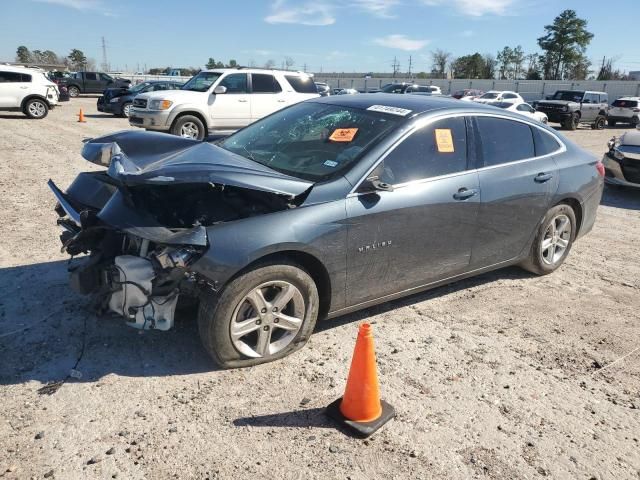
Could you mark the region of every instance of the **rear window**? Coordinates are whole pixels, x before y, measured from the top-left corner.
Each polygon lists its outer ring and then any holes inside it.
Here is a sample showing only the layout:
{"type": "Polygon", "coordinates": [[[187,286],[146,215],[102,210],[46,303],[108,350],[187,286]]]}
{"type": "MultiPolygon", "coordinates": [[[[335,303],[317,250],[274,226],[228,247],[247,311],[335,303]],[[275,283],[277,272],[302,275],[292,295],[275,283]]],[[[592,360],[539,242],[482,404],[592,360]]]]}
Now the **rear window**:
{"type": "Polygon", "coordinates": [[[285,77],[288,82],[296,92],[301,93],[310,93],[317,94],[317,88],[314,82],[310,77],[304,76],[300,76],[286,75],[285,77]]]}
{"type": "Polygon", "coordinates": [[[633,108],[638,107],[638,101],[632,100],[622,100],[618,99],[613,102],[612,106],[616,107],[633,108]]]}
{"type": "Polygon", "coordinates": [[[530,127],[527,124],[511,120],[488,117],[477,117],[478,133],[484,164],[484,166],[492,166],[535,157],[535,151],[533,137],[530,127]]]}
{"type": "Polygon", "coordinates": [[[545,132],[538,128],[532,128],[534,138],[535,146],[535,150],[536,156],[541,156],[545,155],[550,154],[560,149],[561,146],[555,138],[550,134],[545,132]]]}

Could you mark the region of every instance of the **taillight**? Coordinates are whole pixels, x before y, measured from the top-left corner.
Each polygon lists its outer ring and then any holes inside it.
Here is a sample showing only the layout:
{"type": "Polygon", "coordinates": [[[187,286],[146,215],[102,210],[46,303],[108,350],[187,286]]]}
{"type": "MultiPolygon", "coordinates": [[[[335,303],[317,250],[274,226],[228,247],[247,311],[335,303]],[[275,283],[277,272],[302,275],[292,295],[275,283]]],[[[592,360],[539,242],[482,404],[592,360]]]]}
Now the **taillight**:
{"type": "Polygon", "coordinates": [[[595,164],[598,174],[602,177],[606,176],[605,175],[605,168],[602,162],[601,161],[597,161],[596,166],[595,164]]]}

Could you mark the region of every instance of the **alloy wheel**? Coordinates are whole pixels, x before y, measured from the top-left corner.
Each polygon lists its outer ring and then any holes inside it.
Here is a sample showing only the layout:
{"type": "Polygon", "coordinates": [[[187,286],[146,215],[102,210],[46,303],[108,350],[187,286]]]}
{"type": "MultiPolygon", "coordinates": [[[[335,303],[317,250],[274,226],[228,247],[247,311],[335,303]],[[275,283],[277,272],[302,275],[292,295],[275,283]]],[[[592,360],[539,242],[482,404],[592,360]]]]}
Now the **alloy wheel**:
{"type": "Polygon", "coordinates": [[[277,280],[264,283],[251,290],[240,302],[234,311],[230,326],[230,337],[235,348],[245,356],[255,358],[267,357],[278,353],[290,344],[296,336],[303,324],[306,308],[304,297],[298,288],[289,282],[277,280]]]}
{"type": "Polygon", "coordinates": [[[571,221],[566,214],[561,214],[554,217],[549,223],[542,238],[540,252],[541,250],[542,260],[546,265],[555,265],[564,257],[570,244],[572,229],[571,221]]]}
{"type": "Polygon", "coordinates": [[[46,108],[45,106],[42,102],[36,101],[29,103],[28,109],[30,114],[35,118],[39,118],[43,117],[46,113],[46,108]]]}
{"type": "Polygon", "coordinates": [[[129,117],[130,115],[131,104],[128,103],[123,106],[123,114],[125,117],[129,117]]]}
{"type": "Polygon", "coordinates": [[[198,139],[199,133],[199,128],[195,123],[191,122],[185,122],[180,129],[180,136],[186,138],[198,139]]]}

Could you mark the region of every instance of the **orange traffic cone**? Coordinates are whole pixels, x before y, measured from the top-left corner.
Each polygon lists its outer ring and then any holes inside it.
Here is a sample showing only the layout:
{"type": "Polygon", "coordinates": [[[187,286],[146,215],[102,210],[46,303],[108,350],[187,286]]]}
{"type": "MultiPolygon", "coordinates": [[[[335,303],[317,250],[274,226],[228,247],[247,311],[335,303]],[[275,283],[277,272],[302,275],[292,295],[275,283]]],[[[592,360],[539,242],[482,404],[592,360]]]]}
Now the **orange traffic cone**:
{"type": "Polygon", "coordinates": [[[82,108],[81,108],[78,115],[79,119],[78,120],[79,123],[86,123],[86,122],[82,108]]]}
{"type": "Polygon", "coordinates": [[[370,324],[365,323],[360,326],[345,390],[344,396],[331,404],[327,409],[327,414],[339,423],[349,429],[358,436],[365,438],[372,434],[395,416],[395,411],[393,407],[380,399],[373,337],[370,324]]]}

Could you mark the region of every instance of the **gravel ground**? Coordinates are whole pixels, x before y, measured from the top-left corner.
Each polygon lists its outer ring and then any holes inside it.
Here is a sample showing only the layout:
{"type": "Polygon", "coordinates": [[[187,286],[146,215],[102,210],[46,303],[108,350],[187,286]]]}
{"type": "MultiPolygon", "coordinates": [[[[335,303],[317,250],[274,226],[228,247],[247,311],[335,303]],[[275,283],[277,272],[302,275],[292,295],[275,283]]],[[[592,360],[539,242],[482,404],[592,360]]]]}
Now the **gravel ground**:
{"type": "MultiPolygon", "coordinates": [[[[127,120],[96,113],[95,98],[79,98],[55,110],[43,121],[32,121],[14,113],[0,114],[0,224],[3,230],[0,254],[0,478],[240,479],[297,479],[514,478],[640,479],[640,350],[622,358],[639,347],[640,321],[638,242],[640,235],[640,192],[606,189],[594,230],[576,244],[564,266],[552,275],[537,278],[513,267],[322,323],[304,349],[282,361],[248,369],[216,371],[200,345],[192,316],[185,312],[172,332],[137,332],[115,319],[97,318],[88,312],[87,299],[73,294],[68,287],[47,178],[65,187],[79,172],[92,167],[79,156],[81,139],[128,128],[127,120]],[[366,319],[374,325],[383,398],[395,406],[399,416],[367,441],[352,439],[333,427],[323,414],[323,408],[342,394],[359,321],[366,319]],[[38,392],[43,385],[67,379],[57,391],[38,392]],[[76,123],[78,107],[85,109],[87,124],[76,123]]],[[[568,136],[598,155],[603,152],[608,139],[624,129],[579,130],[568,136]]]]}

